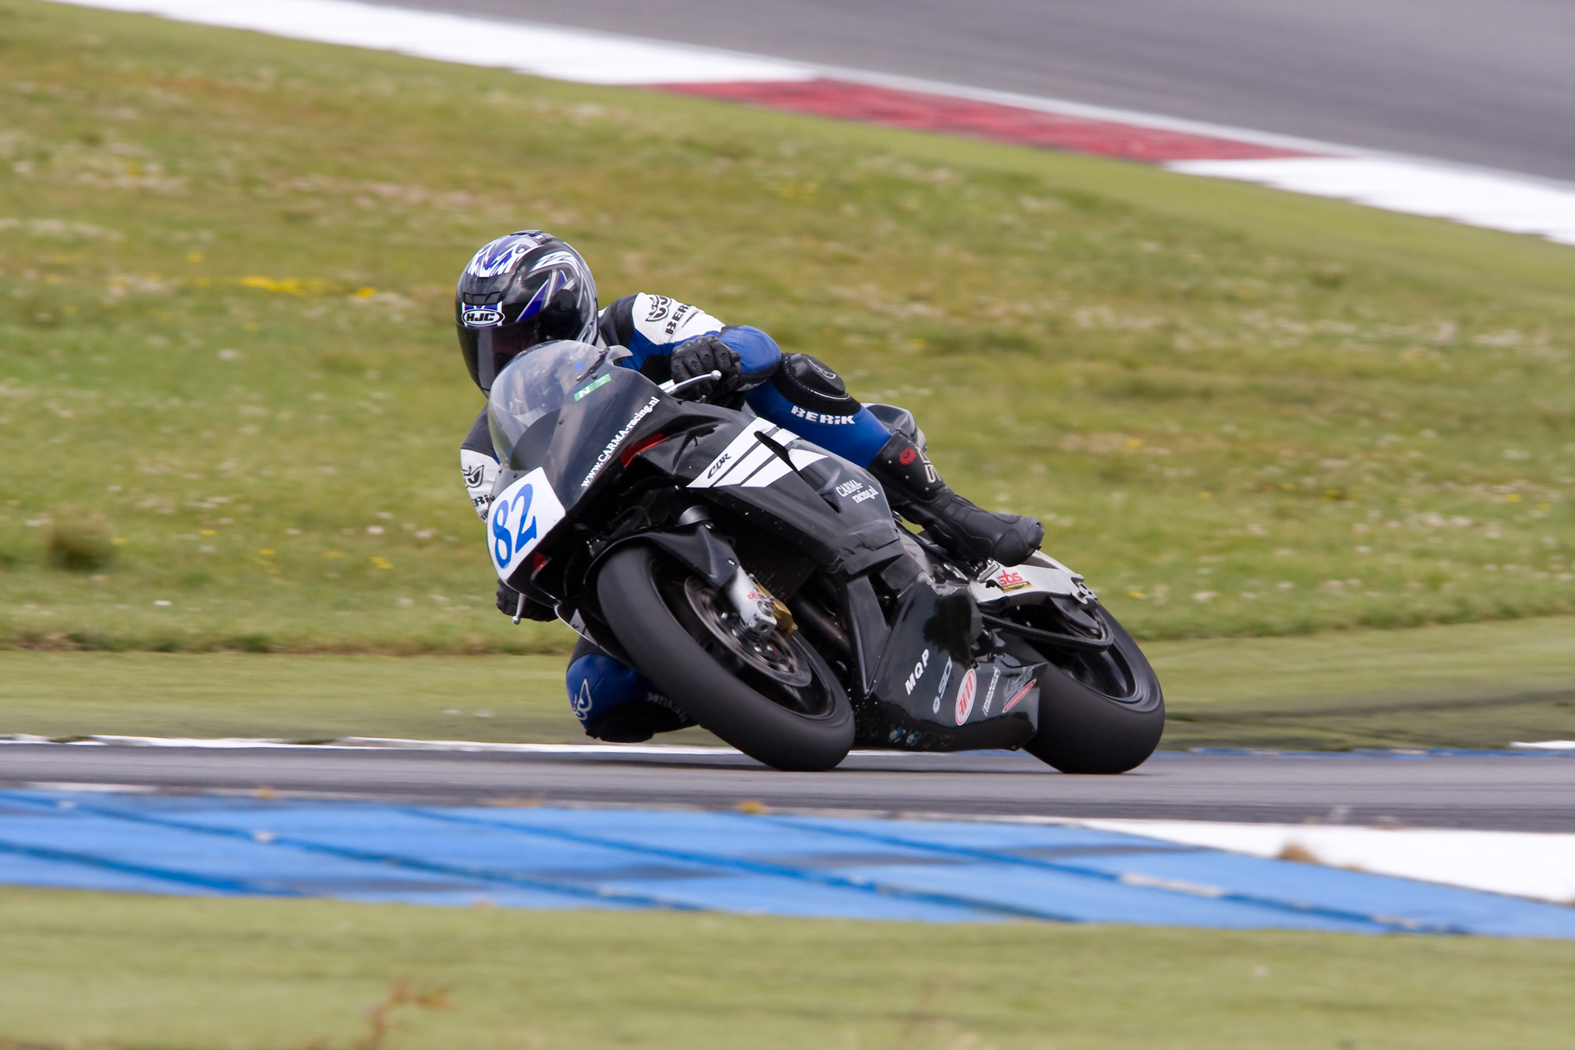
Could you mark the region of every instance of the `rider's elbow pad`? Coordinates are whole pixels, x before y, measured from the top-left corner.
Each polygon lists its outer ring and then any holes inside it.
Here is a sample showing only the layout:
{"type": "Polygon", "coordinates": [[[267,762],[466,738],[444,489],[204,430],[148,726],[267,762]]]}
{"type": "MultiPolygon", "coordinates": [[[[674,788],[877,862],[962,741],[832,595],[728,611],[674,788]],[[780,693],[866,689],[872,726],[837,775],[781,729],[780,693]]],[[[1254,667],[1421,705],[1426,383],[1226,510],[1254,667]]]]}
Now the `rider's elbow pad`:
{"type": "Polygon", "coordinates": [[[781,350],[772,338],[764,332],[750,326],[730,326],[722,328],[720,340],[739,353],[741,375],[744,387],[753,386],[769,378],[777,368],[782,358],[781,350]]]}

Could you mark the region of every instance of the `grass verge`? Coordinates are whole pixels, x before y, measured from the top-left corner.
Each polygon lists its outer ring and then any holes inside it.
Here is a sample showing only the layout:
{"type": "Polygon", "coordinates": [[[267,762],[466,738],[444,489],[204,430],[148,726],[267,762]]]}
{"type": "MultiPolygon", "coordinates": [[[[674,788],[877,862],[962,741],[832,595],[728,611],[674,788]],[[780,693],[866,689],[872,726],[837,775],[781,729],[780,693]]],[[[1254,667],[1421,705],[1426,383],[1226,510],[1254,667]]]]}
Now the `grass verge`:
{"type": "Polygon", "coordinates": [[[1481,624],[1437,626],[1391,631],[1334,632],[1299,638],[1223,639],[1150,643],[1146,645],[1166,690],[1168,717],[1163,747],[1225,746],[1312,749],[1448,747],[1501,749],[1514,741],[1575,739],[1575,652],[1568,618],[1552,618],[1481,624]]]}
{"type": "Polygon", "coordinates": [[[334,1048],[366,1045],[368,1008],[385,1001],[399,978],[443,995],[450,1009],[403,1011],[386,1044],[400,1050],[487,1048],[895,1047],[904,1050],[964,1048],[1275,1047],[1557,1048],[1575,1046],[1575,1003],[1566,992],[1575,943],[1015,924],[950,926],[647,913],[544,912],[252,900],[176,899],[0,888],[0,1036],[28,1044],[185,1048],[334,1048]]]}
{"type": "Polygon", "coordinates": [[[562,650],[562,628],[513,628],[492,612],[479,531],[461,496],[453,450],[480,404],[459,367],[448,316],[451,281],[475,246],[502,230],[543,225],[574,241],[595,264],[605,299],[645,288],[697,301],[728,321],[755,323],[844,370],[861,396],[905,402],[919,413],[947,478],[985,504],[1035,512],[1050,524],[1049,550],[1086,573],[1114,610],[1144,638],[1271,634],[1553,614],[1575,608],[1575,404],[1571,392],[1575,251],[1537,241],[1108,161],[840,124],[634,90],[589,87],[29,0],[0,0],[0,461],[0,640],[30,647],[451,652],[562,650]]]}
{"type": "MultiPolygon", "coordinates": [[[[1163,747],[1223,746],[1340,749],[1355,747],[1504,747],[1514,740],[1575,739],[1575,648],[1569,644],[1570,621],[1554,618],[1386,631],[1337,632],[1294,638],[1153,641],[1145,646],[1162,678],[1170,716],[1163,747]]],[[[388,657],[0,651],[0,731],[62,738],[98,734],[219,737],[240,736],[319,740],[351,735],[501,741],[573,742],[585,739],[564,698],[561,656],[388,657]]],[[[702,729],[663,736],[667,742],[715,743],[702,729]]]]}

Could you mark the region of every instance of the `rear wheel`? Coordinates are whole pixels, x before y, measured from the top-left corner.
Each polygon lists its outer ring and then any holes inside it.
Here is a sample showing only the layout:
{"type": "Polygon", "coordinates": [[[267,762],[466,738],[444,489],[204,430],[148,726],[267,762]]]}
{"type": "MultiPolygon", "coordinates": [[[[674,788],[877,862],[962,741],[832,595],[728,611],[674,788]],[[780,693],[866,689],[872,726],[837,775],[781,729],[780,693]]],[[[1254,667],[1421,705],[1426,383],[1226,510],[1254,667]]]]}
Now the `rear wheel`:
{"type": "Polygon", "coordinates": [[[1042,675],[1038,732],[1025,749],[1062,772],[1076,774],[1117,774],[1141,765],[1155,751],[1164,729],[1164,703],[1157,676],[1134,640],[1102,606],[1091,604],[1061,618],[1062,632],[1110,638],[1109,648],[1054,648],[1041,642],[1034,645],[1051,662],[1042,675]]]}
{"type": "Polygon", "coordinates": [[[636,543],[609,556],[596,582],[603,615],[636,668],[705,728],[757,760],[779,769],[809,771],[834,768],[846,755],[854,739],[853,713],[845,692],[819,654],[799,635],[788,637],[779,630],[762,636],[747,631],[723,594],[650,548],[636,543]]]}

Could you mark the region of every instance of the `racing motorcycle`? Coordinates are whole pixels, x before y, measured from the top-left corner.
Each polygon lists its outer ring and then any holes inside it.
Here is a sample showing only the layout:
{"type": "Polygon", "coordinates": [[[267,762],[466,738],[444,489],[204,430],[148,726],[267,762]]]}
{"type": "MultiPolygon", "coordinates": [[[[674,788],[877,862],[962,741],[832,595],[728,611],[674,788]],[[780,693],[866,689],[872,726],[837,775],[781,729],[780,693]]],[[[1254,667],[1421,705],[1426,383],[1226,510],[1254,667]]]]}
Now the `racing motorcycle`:
{"type": "MultiPolygon", "coordinates": [[[[1136,767],[1155,750],[1165,721],[1161,689],[1148,660],[1076,572],[1039,552],[1020,565],[966,564],[897,523],[880,486],[868,472],[749,412],[683,397],[686,387],[720,374],[660,385],[618,363],[629,351],[564,340],[542,345],[512,362],[493,383],[487,415],[501,469],[488,517],[489,552],[499,577],[520,592],[520,608],[552,609],[582,635],[644,675],[699,725],[766,765],[785,770],[825,770],[837,766],[852,747],[936,751],[1022,748],[1067,773],[1118,773],[1136,767]]],[[[924,444],[911,413],[892,406],[870,406],[884,424],[924,444]]]]}

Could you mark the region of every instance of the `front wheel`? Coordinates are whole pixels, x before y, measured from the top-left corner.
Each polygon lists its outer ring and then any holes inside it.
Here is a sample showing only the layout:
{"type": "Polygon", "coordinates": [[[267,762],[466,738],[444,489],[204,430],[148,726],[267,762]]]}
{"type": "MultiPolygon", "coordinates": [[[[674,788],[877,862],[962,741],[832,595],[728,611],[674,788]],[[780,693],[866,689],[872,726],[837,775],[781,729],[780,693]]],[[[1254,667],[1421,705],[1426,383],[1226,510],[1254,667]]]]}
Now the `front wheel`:
{"type": "Polygon", "coordinates": [[[1025,749],[1065,774],[1118,774],[1144,763],[1157,747],[1164,728],[1164,703],[1157,676],[1134,640],[1102,606],[1092,605],[1081,613],[1113,638],[1110,647],[1103,650],[1081,649],[1043,652],[1050,664],[1042,674],[1038,732],[1025,749]]]}
{"type": "Polygon", "coordinates": [[[597,592],[604,617],[637,669],[702,726],[761,763],[783,770],[816,771],[834,768],[846,756],[854,740],[854,719],[849,699],[826,663],[801,636],[785,637],[779,630],[762,637],[748,633],[720,593],[645,545],[633,544],[611,554],[598,575],[597,592]]]}

